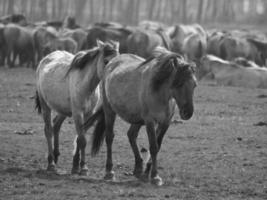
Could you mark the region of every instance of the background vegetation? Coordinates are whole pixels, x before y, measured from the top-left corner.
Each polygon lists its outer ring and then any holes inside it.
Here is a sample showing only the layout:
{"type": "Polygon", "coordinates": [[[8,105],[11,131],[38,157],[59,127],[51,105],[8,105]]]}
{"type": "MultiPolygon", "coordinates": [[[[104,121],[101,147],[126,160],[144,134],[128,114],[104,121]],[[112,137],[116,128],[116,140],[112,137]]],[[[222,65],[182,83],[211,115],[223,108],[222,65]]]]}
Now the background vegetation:
{"type": "Polygon", "coordinates": [[[261,24],[267,22],[267,0],[0,0],[0,11],[1,15],[5,15],[15,13],[22,13],[31,21],[54,20],[61,20],[68,15],[76,17],[77,22],[82,25],[87,25],[94,22],[107,21],[116,21],[125,24],[135,25],[142,20],[154,20],[169,24],[180,22],[187,23],[196,22],[209,24],[212,23],[230,23],[261,24]]]}

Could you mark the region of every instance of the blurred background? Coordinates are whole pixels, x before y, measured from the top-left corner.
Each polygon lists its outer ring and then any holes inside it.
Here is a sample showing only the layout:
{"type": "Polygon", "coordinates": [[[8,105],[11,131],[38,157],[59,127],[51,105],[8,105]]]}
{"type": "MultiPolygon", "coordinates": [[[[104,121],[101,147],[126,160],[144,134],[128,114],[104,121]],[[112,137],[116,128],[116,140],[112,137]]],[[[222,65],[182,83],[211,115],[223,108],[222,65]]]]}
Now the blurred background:
{"type": "Polygon", "coordinates": [[[123,24],[134,25],[143,20],[153,20],[165,23],[165,24],[180,23],[188,23],[197,22],[203,24],[223,23],[240,24],[261,24],[267,22],[267,0],[179,0],[0,0],[0,11],[2,16],[15,13],[20,13],[26,16],[29,21],[56,20],[61,20],[68,16],[72,16],[76,18],[77,23],[85,26],[90,23],[106,21],[116,21],[123,24]]]}

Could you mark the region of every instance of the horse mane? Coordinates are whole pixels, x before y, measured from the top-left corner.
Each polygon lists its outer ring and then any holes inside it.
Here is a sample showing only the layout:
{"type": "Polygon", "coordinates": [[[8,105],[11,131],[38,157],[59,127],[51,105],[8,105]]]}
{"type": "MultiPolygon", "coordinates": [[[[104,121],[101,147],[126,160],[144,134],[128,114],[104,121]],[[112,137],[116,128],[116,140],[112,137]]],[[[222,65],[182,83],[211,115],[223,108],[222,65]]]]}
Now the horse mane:
{"type": "Polygon", "coordinates": [[[170,76],[174,71],[175,69],[173,64],[171,63],[176,62],[177,62],[176,58],[178,57],[178,54],[171,53],[165,54],[167,53],[163,53],[156,57],[157,63],[154,65],[156,66],[156,70],[152,79],[152,87],[154,91],[155,91],[159,90],[162,85],[170,76]]]}
{"type": "Polygon", "coordinates": [[[172,85],[176,87],[180,87],[185,81],[189,79],[194,71],[192,66],[183,60],[183,57],[178,54],[169,52],[167,53],[163,53],[156,57],[157,63],[155,64],[156,68],[153,77],[151,81],[153,90],[158,91],[162,85],[166,80],[168,80],[171,75],[171,74],[175,73],[175,77],[173,82],[172,85]]]}
{"type": "Polygon", "coordinates": [[[70,65],[70,67],[66,75],[67,76],[72,70],[77,69],[81,70],[85,67],[89,60],[92,61],[97,56],[99,52],[99,48],[97,47],[96,47],[86,51],[81,51],[76,54],[72,61],[70,65]]]}
{"type": "Polygon", "coordinates": [[[140,64],[138,67],[141,67],[145,65],[157,57],[155,55],[151,55],[151,56],[146,59],[146,60],[141,63],[140,64]]]}
{"type": "Polygon", "coordinates": [[[177,87],[181,87],[192,75],[194,72],[195,74],[195,70],[192,64],[186,63],[181,63],[181,64],[177,69],[174,80],[172,84],[173,86],[177,88],[177,87]]]}

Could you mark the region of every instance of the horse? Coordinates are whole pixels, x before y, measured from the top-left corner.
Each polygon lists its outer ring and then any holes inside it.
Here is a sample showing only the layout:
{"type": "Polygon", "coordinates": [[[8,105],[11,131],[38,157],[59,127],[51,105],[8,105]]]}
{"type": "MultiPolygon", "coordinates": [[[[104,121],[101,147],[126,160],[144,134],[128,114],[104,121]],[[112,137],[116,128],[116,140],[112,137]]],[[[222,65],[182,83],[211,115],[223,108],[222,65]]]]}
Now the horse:
{"type": "Polygon", "coordinates": [[[168,51],[163,48],[159,49],[157,48],[155,53],[149,58],[145,60],[138,56],[131,54],[122,54],[112,59],[106,67],[101,88],[103,100],[101,105],[97,110],[85,123],[85,127],[93,122],[96,122],[96,126],[93,132],[92,147],[91,154],[96,156],[105,137],[107,148],[106,173],[104,178],[110,180],[114,180],[115,176],[113,171],[112,152],[112,146],[114,135],[113,129],[116,116],[117,115],[127,122],[131,124],[127,134],[135,159],[134,175],[142,180],[149,180],[154,184],[159,186],[164,184],[157,171],[157,155],[160,149],[163,138],[169,126],[177,104],[178,105],[180,115],[183,120],[189,120],[194,113],[193,95],[197,82],[195,75],[195,64],[186,62],[183,57],[178,54],[168,51]],[[136,141],[140,128],[145,125],[149,142],[151,158],[147,164],[143,174],[143,162],[136,141]],[[151,170],[151,176],[149,175],[151,170]]]}
{"type": "Polygon", "coordinates": [[[267,88],[267,69],[260,67],[255,64],[248,67],[243,67],[245,66],[240,65],[241,63],[224,60],[215,56],[211,55],[207,55],[202,58],[200,71],[201,77],[205,78],[208,76],[213,76],[217,83],[217,84],[225,86],[231,86],[251,88],[267,88]]]}
{"type": "Polygon", "coordinates": [[[185,25],[183,24],[175,24],[177,25],[170,26],[170,27],[166,29],[166,34],[171,38],[172,46],[172,51],[176,52],[177,53],[183,53],[183,51],[182,49],[184,41],[186,37],[192,34],[196,34],[200,37],[202,41],[207,41],[207,34],[203,27],[198,24],[185,25]]]}
{"type": "Polygon", "coordinates": [[[6,49],[7,63],[9,67],[13,67],[15,64],[16,58],[19,54],[20,62],[21,65],[22,63],[21,57],[22,59],[22,57],[26,58],[27,64],[28,67],[32,66],[33,69],[35,66],[35,47],[34,42],[33,35],[31,30],[25,27],[22,27],[18,25],[14,24],[9,24],[4,27],[3,33],[6,44],[6,49]],[[11,59],[11,55],[13,52],[13,59],[11,59]]]}
{"type": "Polygon", "coordinates": [[[72,173],[86,175],[88,171],[85,161],[85,148],[87,143],[85,135],[87,130],[83,129],[83,124],[85,120],[92,112],[94,107],[97,103],[98,96],[96,92],[94,92],[102,76],[106,64],[114,57],[118,54],[119,43],[113,42],[107,42],[97,41],[97,47],[95,47],[86,51],[82,51],[74,55],[65,51],[55,51],[43,58],[38,66],[36,73],[37,80],[36,83],[37,87],[36,96],[36,107],[39,113],[41,113],[45,124],[44,129],[48,147],[48,163],[47,170],[49,171],[56,172],[56,166],[59,154],[59,132],[62,124],[67,117],[71,117],[74,119],[75,127],[78,136],[76,140],[77,145],[73,159],[72,173]],[[56,115],[53,121],[53,127],[51,123],[51,111],[55,111],[56,115]],[[52,145],[52,141],[54,138],[54,148],[52,145]]]}
{"type": "Polygon", "coordinates": [[[127,42],[127,37],[132,33],[132,29],[127,27],[114,27],[108,26],[106,27],[98,25],[95,25],[88,30],[87,39],[87,47],[90,48],[95,45],[97,39],[104,41],[112,40],[117,41],[120,43],[120,53],[126,53],[127,51],[127,45],[126,40],[127,42]]]}
{"type": "Polygon", "coordinates": [[[64,50],[68,52],[73,53],[73,54],[77,52],[77,50],[78,46],[76,41],[70,37],[57,37],[50,41],[49,41],[44,45],[43,50],[45,55],[52,52],[56,50],[64,50]]]}
{"type": "Polygon", "coordinates": [[[70,37],[76,41],[77,45],[77,51],[79,51],[87,49],[87,32],[81,28],[77,28],[79,29],[64,29],[62,33],[60,34],[64,37],[70,37]]]}
{"type": "Polygon", "coordinates": [[[150,57],[152,52],[157,46],[161,46],[167,48],[165,49],[170,49],[171,41],[169,37],[161,30],[155,30],[157,31],[146,29],[137,29],[137,30],[130,35],[129,35],[127,39],[127,43],[128,53],[135,54],[141,57],[146,58],[150,57]]]}
{"type": "Polygon", "coordinates": [[[37,56],[37,60],[38,62],[43,58],[45,54],[44,53],[44,49],[45,45],[54,41],[57,37],[57,31],[53,32],[51,31],[46,27],[37,27],[34,31],[33,35],[36,51],[37,56]]]}

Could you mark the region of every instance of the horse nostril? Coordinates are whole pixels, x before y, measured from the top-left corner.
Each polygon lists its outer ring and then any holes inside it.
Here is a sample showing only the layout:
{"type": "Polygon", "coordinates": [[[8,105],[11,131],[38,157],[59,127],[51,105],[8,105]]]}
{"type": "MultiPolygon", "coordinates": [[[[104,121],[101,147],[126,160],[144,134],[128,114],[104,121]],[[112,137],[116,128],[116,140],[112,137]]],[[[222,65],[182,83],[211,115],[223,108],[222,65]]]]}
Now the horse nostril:
{"type": "Polygon", "coordinates": [[[191,118],[193,114],[193,112],[190,108],[189,110],[187,109],[182,109],[181,108],[180,115],[183,120],[187,120],[191,118]]]}

